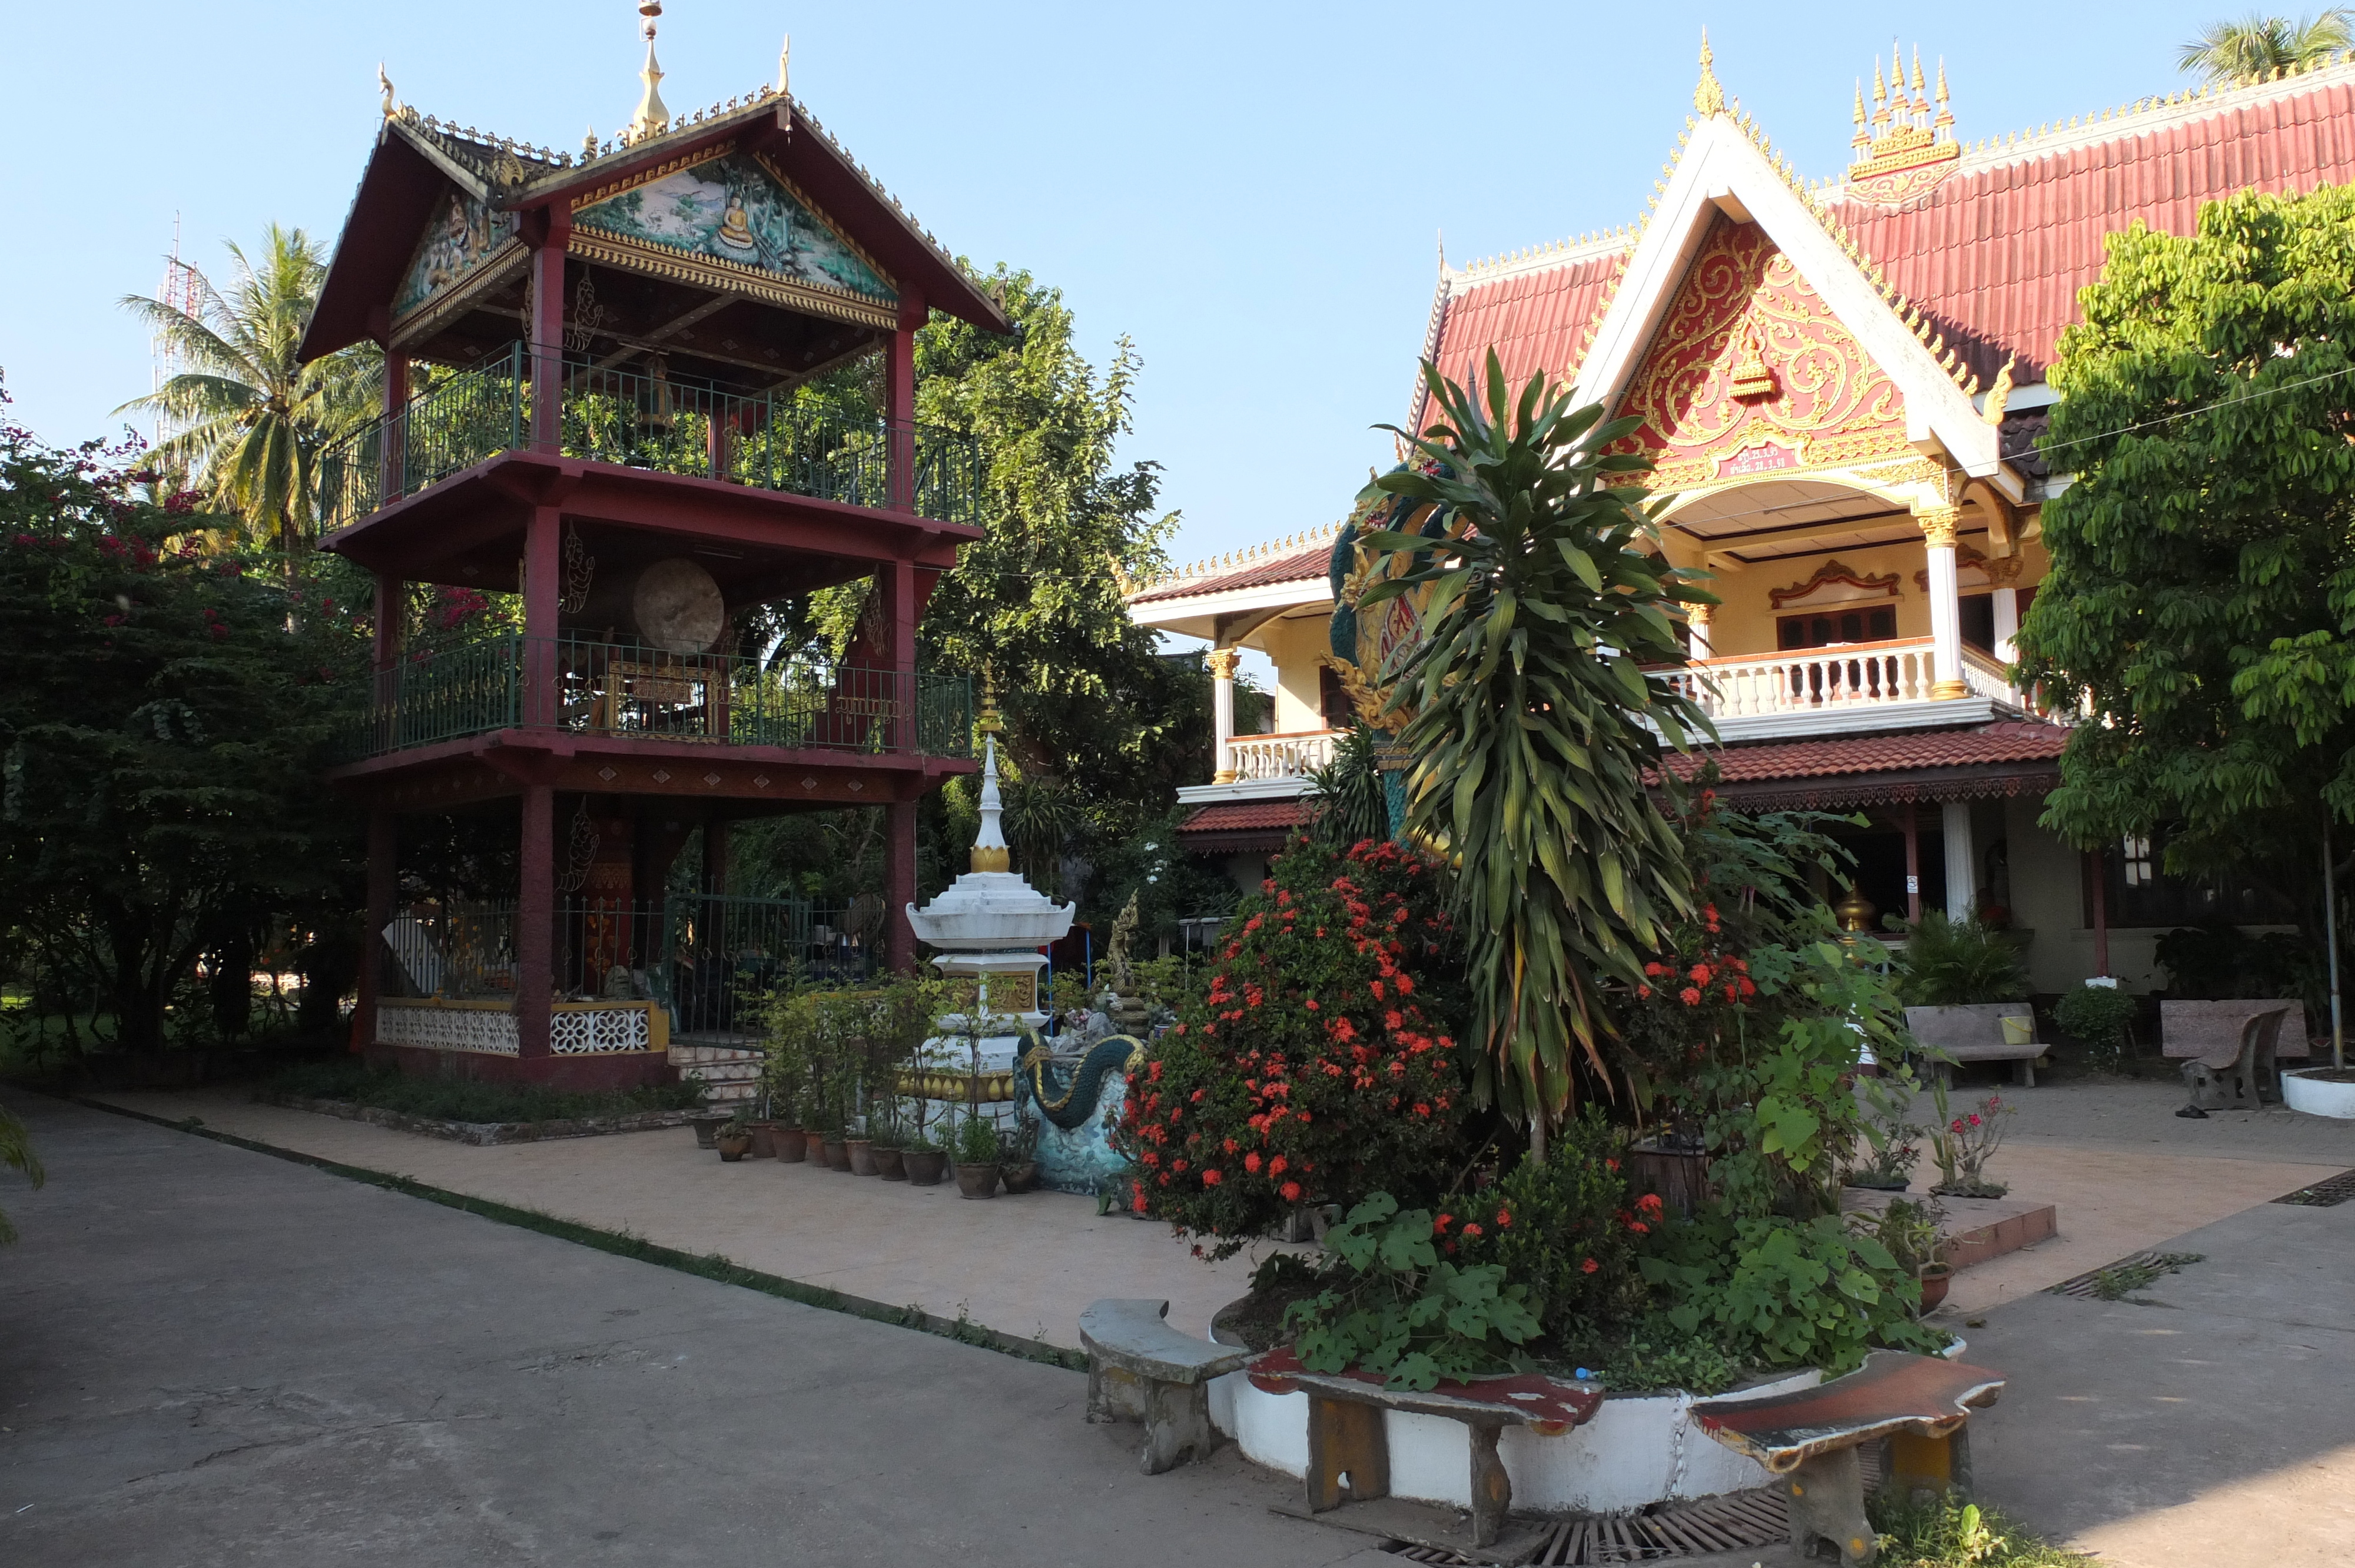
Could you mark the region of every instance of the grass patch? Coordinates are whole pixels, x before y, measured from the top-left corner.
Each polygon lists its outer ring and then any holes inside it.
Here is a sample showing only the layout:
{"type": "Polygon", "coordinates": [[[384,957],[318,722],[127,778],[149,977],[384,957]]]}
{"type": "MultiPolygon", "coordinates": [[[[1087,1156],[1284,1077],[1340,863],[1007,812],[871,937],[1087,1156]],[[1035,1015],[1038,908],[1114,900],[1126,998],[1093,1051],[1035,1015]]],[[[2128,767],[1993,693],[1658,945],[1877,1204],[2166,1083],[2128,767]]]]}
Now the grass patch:
{"type": "Polygon", "coordinates": [[[1994,1510],[1943,1498],[1916,1503],[1878,1493],[1868,1501],[1868,1515],[1881,1537],[1880,1568],[2083,1568],[2092,1559],[2051,1545],[1994,1510]]]}
{"type": "Polygon", "coordinates": [[[2162,1277],[2180,1271],[2183,1266],[2205,1260],[2203,1255],[2182,1253],[2158,1254],[2149,1260],[2131,1263],[2098,1271],[2089,1292],[2095,1298],[2111,1301],[2132,1298],[2133,1293],[2143,1289],[2162,1277]]]}
{"type": "Polygon", "coordinates": [[[474,1123],[536,1122],[605,1118],[644,1111],[693,1109],[703,1104],[703,1089],[698,1082],[586,1093],[567,1093],[545,1086],[413,1076],[393,1069],[373,1069],[347,1059],[301,1065],[274,1073],[259,1086],[264,1095],[344,1101],[416,1117],[474,1123]]]}

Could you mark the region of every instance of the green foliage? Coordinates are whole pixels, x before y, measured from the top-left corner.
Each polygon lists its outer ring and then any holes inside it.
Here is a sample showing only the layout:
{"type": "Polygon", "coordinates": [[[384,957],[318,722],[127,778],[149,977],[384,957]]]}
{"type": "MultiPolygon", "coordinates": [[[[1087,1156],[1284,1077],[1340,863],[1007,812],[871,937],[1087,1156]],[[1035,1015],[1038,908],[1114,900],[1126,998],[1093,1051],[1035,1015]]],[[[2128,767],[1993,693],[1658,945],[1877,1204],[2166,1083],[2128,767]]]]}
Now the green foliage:
{"type": "MultiPolygon", "coordinates": [[[[771,1116],[783,1122],[838,1133],[862,1107],[895,1094],[897,1073],[911,1065],[948,1001],[947,986],[928,972],[890,976],[856,989],[808,989],[770,997],[764,1012],[765,1050],[762,1086],[771,1116]]],[[[922,1136],[920,1120],[911,1130],[922,1136]]]]}
{"type": "Polygon", "coordinates": [[[1735,1219],[1720,1206],[1685,1222],[1669,1220],[1656,1249],[1638,1260],[1643,1275],[1668,1300],[1666,1316],[1678,1333],[1706,1334],[1736,1361],[1771,1367],[1813,1365],[1832,1374],[1853,1370],[1876,1345],[1933,1352],[1945,1345],[1945,1336],[1914,1321],[1920,1287],[1876,1238],[1852,1231],[1836,1213],[1802,1220],[1779,1215],[1735,1219]]]}
{"type": "Polygon", "coordinates": [[[1313,805],[1312,832],[1320,840],[1342,848],[1364,840],[1380,840],[1391,836],[1388,798],[1379,764],[1377,732],[1360,723],[1337,742],[1331,762],[1311,772],[1306,798],[1313,805]]]}
{"type": "MultiPolygon", "coordinates": [[[[11,889],[7,916],[48,1007],[69,1013],[95,1001],[126,1048],[156,1049],[164,1041],[166,1009],[187,989],[199,955],[244,970],[272,927],[300,926],[317,938],[293,960],[307,969],[305,1028],[328,1029],[357,959],[358,832],[350,808],[316,780],[330,743],[365,697],[367,649],[359,607],[306,581],[291,589],[243,555],[201,552],[202,531],[223,521],[192,510],[182,496],[161,507],[134,498],[153,473],[126,471],[129,449],[49,450],[18,426],[0,424],[0,884],[11,889]]],[[[239,1027],[234,988],[224,1022],[239,1027]]]]}
{"type": "Polygon", "coordinates": [[[1581,1341],[1635,1315],[1643,1306],[1643,1291],[1634,1264],[1640,1237],[1660,1215],[1660,1199],[1651,1194],[1633,1199],[1622,1166],[1625,1135],[1592,1104],[1564,1124],[1543,1160],[1524,1160],[1495,1184],[1441,1202],[1443,1234],[1459,1243],[1462,1258],[1501,1266],[1509,1279],[1529,1288],[1530,1310],[1540,1317],[1549,1340],[1564,1344],[1581,1341]]]}
{"type": "Polygon", "coordinates": [[[2084,1568],[2091,1559],[2047,1544],[1996,1510],[1963,1501],[1951,1494],[1919,1499],[1898,1496],[1896,1488],[1884,1488],[1867,1498],[1868,1517],[1878,1534],[1881,1568],[2084,1568]]]}
{"type": "Polygon", "coordinates": [[[373,345],[355,347],[301,365],[297,354],[325,278],[328,254],[304,231],[272,225],[255,260],[232,242],[235,278],[224,294],[201,272],[188,269],[194,305],[188,312],[138,295],[122,301],[189,367],[116,411],[155,411],[180,429],[154,453],[159,466],[197,482],[217,504],[242,518],[244,537],[254,546],[294,551],[310,541],[318,522],[317,457],[325,448],[378,414],[382,359],[373,345]]]}
{"type": "Polygon", "coordinates": [[[2332,6],[2311,16],[2295,19],[2253,12],[2239,19],[2213,23],[2179,48],[2178,69],[2216,85],[2232,85],[2296,67],[2319,65],[2355,44],[2355,16],[2345,7],[2332,6]]]}
{"type": "Polygon", "coordinates": [[[955,1147],[958,1162],[968,1164],[986,1164],[997,1162],[1002,1153],[1000,1136],[994,1121],[980,1115],[967,1115],[961,1119],[956,1136],[955,1147]]]}
{"type": "Polygon", "coordinates": [[[704,1102],[700,1082],[590,1093],[565,1093],[540,1086],[503,1084],[410,1075],[393,1069],[370,1069],[356,1059],[346,1058],[285,1068],[262,1082],[262,1095],[341,1101],[417,1117],[474,1123],[531,1122],[613,1117],[644,1111],[697,1108],[704,1102]]]}
{"type": "Polygon", "coordinates": [[[1133,964],[1143,964],[1163,938],[1180,947],[1179,920],[1231,913],[1241,896],[1233,881],[1207,860],[1185,853],[1178,837],[1178,824],[1191,809],[1182,808],[1145,817],[1135,830],[1097,848],[1083,903],[1084,914],[1095,924],[1097,961],[1102,964],[1111,925],[1132,897],[1137,902],[1138,918],[1131,947],[1133,964]]]}
{"type": "Polygon", "coordinates": [[[2105,1300],[2135,1300],[2135,1292],[2144,1289],[2167,1275],[2179,1272],[2186,1265],[2204,1261],[2205,1255],[2188,1253],[2160,1253],[2145,1261],[2126,1263],[2096,1271],[2091,1292],[2095,1298],[2105,1300]]]}
{"type": "Polygon", "coordinates": [[[1354,1202],[1379,1189],[1421,1204],[1442,1192],[1465,1159],[1465,1077],[1452,1032],[1455,1006],[1446,986],[1454,958],[1433,863],[1386,840],[1341,852],[1296,839],[1271,868],[1271,891],[1244,899],[1198,995],[1183,1001],[1178,1024],[1149,1045],[1146,1069],[1132,1077],[1114,1146],[1136,1164],[1130,1203],[1216,1243],[1215,1255],[1228,1256],[1306,1202],[1354,1202]]]}
{"type": "Polygon", "coordinates": [[[1618,1338],[1593,1341],[1575,1357],[1607,1388],[1626,1393],[1680,1389],[1701,1396],[1724,1391],[1741,1380],[1745,1368],[1711,1338],[1680,1332],[1665,1314],[1653,1313],[1638,1319],[1618,1338]]]}
{"type": "Polygon", "coordinates": [[[1390,1387],[1428,1391],[1443,1378],[1456,1379],[1506,1369],[1513,1351],[1540,1331],[1523,1285],[1507,1282],[1505,1267],[1492,1264],[1456,1265],[1439,1257],[1433,1215],[1425,1209],[1401,1211],[1389,1192],[1369,1195],[1327,1234],[1325,1245],[1336,1259],[1337,1284],[1286,1312],[1287,1325],[1297,1330],[1296,1351],[1305,1368],[1336,1373],[1355,1367],[1384,1376],[1390,1387]]]}
{"type": "Polygon", "coordinates": [[[1609,450],[1634,429],[1532,378],[1513,403],[1493,351],[1482,383],[1459,388],[1426,363],[1423,374],[1443,419],[1428,432],[1404,432],[1418,459],[1373,482],[1365,500],[1396,499],[1391,515],[1433,507],[1423,532],[1370,532],[1363,546],[1404,556],[1407,568],[1360,595],[1359,610],[1402,593],[1425,592],[1421,631],[1395,672],[1392,702],[1413,714],[1401,739],[1415,758],[1408,784],[1408,830],[1444,847],[1458,869],[1452,902],[1466,942],[1479,1092],[1542,1134],[1570,1105],[1574,1055],[1603,1069],[1604,987],[1639,984],[1642,959],[1690,909],[1689,874],[1673,831],[1651,801],[1646,774],[1663,768],[1662,735],[1679,749],[1709,723],[1668,675],[1644,667],[1682,663],[1668,608],[1713,599],[1645,547],[1650,534],[1641,485],[1608,482],[1646,471],[1646,459],[1609,450]]]}
{"type": "MultiPolygon", "coordinates": [[[[26,1175],[36,1190],[46,1183],[46,1172],[32,1147],[28,1132],[22,1122],[5,1106],[0,1106],[0,1164],[17,1170],[26,1175]]],[[[18,1233],[4,1213],[0,1213],[0,1245],[18,1240],[18,1233]]]]}
{"type": "Polygon", "coordinates": [[[2226,919],[2215,918],[2166,932],[2156,943],[2155,959],[2168,972],[2168,995],[2174,999],[2210,1000],[2295,998],[2302,996],[2307,978],[2305,952],[2295,939],[2278,932],[2255,937],[2226,919]]]}
{"type": "Polygon", "coordinates": [[[1921,1269],[1939,1261],[1943,1210],[1933,1201],[1913,1201],[1894,1197],[1877,1213],[1868,1209],[1849,1215],[1850,1227],[1859,1234],[1869,1234],[1883,1247],[1904,1273],[1918,1275],[1921,1269]]]}
{"type": "Polygon", "coordinates": [[[2347,388],[2355,355],[2355,188],[2323,186],[2296,196],[2247,193],[2204,206],[2188,238],[2137,228],[2111,237],[2104,275],[2081,293],[2083,322],[2064,331],[2051,380],[2064,391],[2042,448],[2054,467],[2077,476],[2044,510],[2043,537],[2052,562],[2019,635],[2024,675],[2052,693],[2088,694],[2092,721],[2074,726],[2042,822],[2085,845],[2172,822],[2166,866],[2179,874],[2271,859],[2310,889],[2323,810],[2355,818],[2355,423],[2347,388]]]}
{"type": "Polygon", "coordinates": [[[2027,995],[2028,977],[2017,946],[2005,936],[1973,918],[1955,920],[1940,911],[1926,911],[1910,929],[1906,948],[1896,968],[1896,985],[1904,1003],[1916,1006],[1973,1005],[2019,1001],[2027,995]]]}
{"type": "Polygon", "coordinates": [[[2137,999],[2118,987],[2079,986],[2062,993],[2053,1010],[2059,1025],[2091,1052],[2114,1065],[2122,1061],[2129,1049],[2137,1006],[2137,999]]]}

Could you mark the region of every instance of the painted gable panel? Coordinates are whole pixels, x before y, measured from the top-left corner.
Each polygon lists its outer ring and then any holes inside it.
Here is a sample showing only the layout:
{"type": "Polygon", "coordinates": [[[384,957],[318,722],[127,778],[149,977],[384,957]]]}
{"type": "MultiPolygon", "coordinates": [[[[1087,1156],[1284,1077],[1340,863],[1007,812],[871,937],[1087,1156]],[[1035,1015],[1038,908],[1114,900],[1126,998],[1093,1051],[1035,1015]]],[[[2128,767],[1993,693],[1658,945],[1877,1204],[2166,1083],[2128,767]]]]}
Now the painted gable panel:
{"type": "Polygon", "coordinates": [[[889,303],[897,302],[894,289],[826,223],[751,155],[731,153],[678,170],[576,212],[574,225],[659,248],[745,267],[785,280],[889,303]]]}
{"type": "Polygon", "coordinates": [[[1684,489],[1747,474],[1830,466],[1906,451],[1904,397],[1761,227],[1719,216],[1713,222],[1629,385],[1617,413],[1643,421],[1623,448],[1648,452],[1657,465],[1656,484],[1684,489]]]}
{"type": "Polygon", "coordinates": [[[393,309],[396,318],[405,316],[473,277],[517,234],[516,214],[498,210],[453,186],[445,190],[396,293],[393,309]]]}

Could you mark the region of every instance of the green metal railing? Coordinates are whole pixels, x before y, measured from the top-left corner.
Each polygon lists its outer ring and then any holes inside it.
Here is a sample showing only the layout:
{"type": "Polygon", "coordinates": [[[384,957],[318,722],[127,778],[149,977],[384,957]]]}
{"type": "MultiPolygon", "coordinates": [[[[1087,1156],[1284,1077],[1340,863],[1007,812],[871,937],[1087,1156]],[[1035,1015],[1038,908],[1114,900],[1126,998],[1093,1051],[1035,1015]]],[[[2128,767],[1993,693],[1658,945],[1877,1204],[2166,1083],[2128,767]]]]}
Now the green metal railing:
{"type": "MultiPolygon", "coordinates": [[[[566,360],[558,442],[563,455],[657,471],[717,479],[755,488],[880,509],[907,509],[936,521],[971,523],[978,520],[983,471],[978,444],[968,436],[922,423],[853,418],[780,395],[743,391],[566,360]],[[904,496],[894,500],[894,470],[903,474],[904,496]]],[[[319,461],[323,525],[338,528],[498,453],[531,446],[532,376],[526,347],[519,344],[436,386],[329,449],[319,461]]]]}
{"type": "Polygon", "coordinates": [[[553,727],[591,734],[879,754],[970,757],[973,701],[971,677],[793,662],[777,665],[726,655],[677,655],[638,646],[576,637],[541,640],[506,634],[449,651],[415,655],[378,673],[376,699],[346,747],[346,756],[372,756],[508,727],[553,727]]]}

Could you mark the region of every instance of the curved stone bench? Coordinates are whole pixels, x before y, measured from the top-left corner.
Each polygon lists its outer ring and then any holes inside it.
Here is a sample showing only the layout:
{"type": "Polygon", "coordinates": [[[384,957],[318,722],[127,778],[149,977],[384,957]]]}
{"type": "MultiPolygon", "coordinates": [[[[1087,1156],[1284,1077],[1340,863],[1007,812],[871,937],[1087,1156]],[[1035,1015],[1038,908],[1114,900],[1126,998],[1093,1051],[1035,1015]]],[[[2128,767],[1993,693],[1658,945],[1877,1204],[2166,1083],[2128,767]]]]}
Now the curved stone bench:
{"type": "Polygon", "coordinates": [[[1804,1558],[1819,1540],[1838,1543],[1843,1568],[1868,1568],[1877,1554],[1877,1540],[1865,1516],[1859,1446],[1884,1437],[1891,1438],[1890,1486],[1969,1491],[1966,1422],[1972,1410],[1993,1404],[2006,1384],[1998,1373],[1944,1359],[1891,1351],[1874,1351],[1859,1370],[1811,1389],[1762,1398],[1710,1400],[1694,1404],[1693,1414],[1710,1436],[1761,1463],[1771,1474],[1783,1478],[1795,1548],[1804,1558]]]}
{"type": "Polygon", "coordinates": [[[1167,1323],[1167,1299],[1101,1299],[1082,1311],[1079,1321],[1081,1342],[1089,1358],[1088,1420],[1092,1423],[1127,1419],[1142,1421],[1147,1429],[1139,1466],[1146,1474],[1158,1474],[1212,1453],[1220,1439],[1208,1409],[1208,1383],[1211,1379],[1241,1368],[1252,1354],[1185,1334],[1167,1323]]]}

